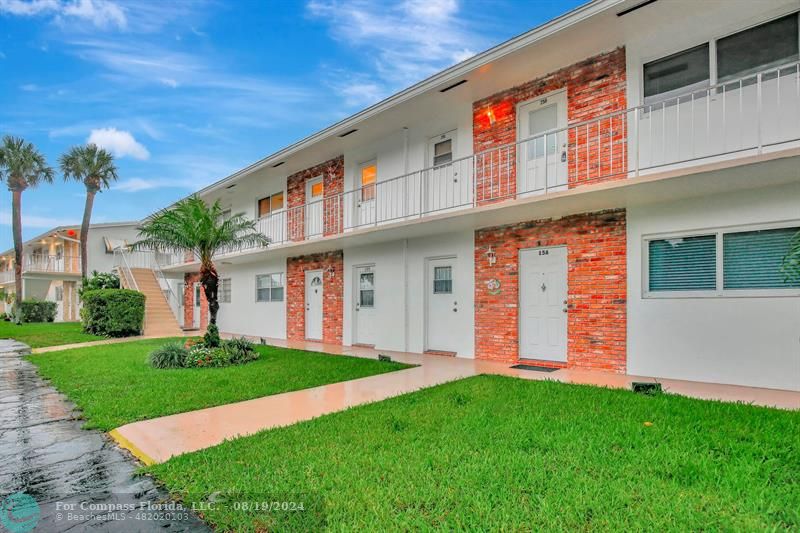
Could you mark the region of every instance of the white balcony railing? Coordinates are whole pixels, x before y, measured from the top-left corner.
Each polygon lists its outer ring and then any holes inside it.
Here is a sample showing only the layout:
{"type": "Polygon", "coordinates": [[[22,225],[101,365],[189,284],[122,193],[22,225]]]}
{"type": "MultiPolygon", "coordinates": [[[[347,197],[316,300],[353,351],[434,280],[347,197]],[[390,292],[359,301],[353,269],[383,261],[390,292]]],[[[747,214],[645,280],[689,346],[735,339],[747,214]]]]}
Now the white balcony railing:
{"type": "Polygon", "coordinates": [[[284,210],[256,220],[257,227],[274,245],[340,234],[351,230],[533,195],[542,195],[609,180],[632,177],[662,169],[688,167],[720,158],[759,153],[783,144],[800,140],[800,61],[648,104],[618,111],[506,145],[493,148],[438,166],[430,167],[284,210]]]}

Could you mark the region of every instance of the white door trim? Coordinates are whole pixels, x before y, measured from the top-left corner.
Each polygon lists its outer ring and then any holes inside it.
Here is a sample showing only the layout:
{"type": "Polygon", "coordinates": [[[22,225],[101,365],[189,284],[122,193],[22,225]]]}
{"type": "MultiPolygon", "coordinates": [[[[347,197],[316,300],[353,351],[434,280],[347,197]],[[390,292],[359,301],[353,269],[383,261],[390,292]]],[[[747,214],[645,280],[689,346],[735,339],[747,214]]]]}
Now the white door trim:
{"type": "Polygon", "coordinates": [[[304,338],[309,340],[322,341],[324,336],[324,289],[325,285],[324,280],[324,270],[320,269],[304,271],[304,338]],[[310,326],[309,313],[310,309],[309,290],[309,276],[318,275],[321,281],[321,292],[320,300],[319,337],[309,335],[310,326]]]}
{"type": "MultiPolygon", "coordinates": [[[[377,297],[377,284],[376,267],[375,263],[363,263],[354,265],[352,270],[353,274],[352,280],[353,284],[352,313],[353,313],[352,328],[352,336],[354,344],[364,344],[358,335],[358,330],[360,298],[360,270],[366,268],[370,268],[373,275],[373,285],[374,297],[377,297]]],[[[378,305],[373,305],[372,309],[376,309],[378,305]]]]}
{"type": "MultiPolygon", "coordinates": [[[[519,142],[531,136],[527,132],[523,133],[522,128],[523,123],[521,110],[526,106],[537,103],[544,107],[548,100],[555,98],[563,98],[563,109],[558,110],[556,131],[567,127],[569,123],[568,106],[569,105],[567,88],[564,87],[518,103],[515,107],[516,121],[516,141],[519,142]]],[[[559,164],[562,151],[566,152],[568,141],[567,131],[563,131],[556,139],[556,148],[553,157],[557,158],[555,162],[556,176],[547,176],[546,187],[549,189],[560,185],[556,183],[558,179],[558,172],[567,170],[567,163],[559,164]],[[560,148],[559,143],[565,145],[560,148]]],[[[522,182],[528,178],[525,173],[527,169],[526,155],[528,146],[517,144],[517,181],[516,186],[518,194],[534,193],[537,191],[523,191],[522,182]]],[[[568,181],[568,176],[564,176],[565,180],[564,187],[568,181]]],[[[544,147],[546,153],[548,146],[544,147]]]]}
{"type": "MultiPolygon", "coordinates": [[[[441,347],[437,348],[428,345],[429,340],[430,316],[430,299],[431,289],[433,285],[433,280],[431,277],[431,261],[450,260],[453,262],[453,270],[457,268],[457,255],[443,255],[441,256],[432,256],[424,258],[424,278],[423,325],[423,351],[441,349],[441,347]]],[[[453,289],[452,294],[454,298],[458,297],[456,291],[458,287],[456,280],[456,275],[452,276],[453,289]]]]}
{"type": "Polygon", "coordinates": [[[569,324],[568,316],[565,312],[564,318],[565,322],[563,345],[564,349],[563,357],[556,358],[523,356],[522,344],[524,323],[522,315],[523,307],[523,296],[526,289],[524,276],[522,275],[523,261],[523,255],[529,253],[546,250],[563,249],[566,263],[566,267],[564,271],[565,297],[564,309],[568,309],[569,279],[569,252],[567,244],[551,246],[524,248],[518,250],[518,290],[517,299],[518,321],[517,354],[518,359],[531,359],[566,363],[568,358],[569,324]]]}
{"type": "Polygon", "coordinates": [[[324,187],[324,175],[320,175],[307,179],[305,183],[305,199],[306,205],[304,215],[304,234],[306,238],[316,238],[324,236],[324,200],[325,196],[324,187]],[[317,201],[312,204],[311,190],[313,185],[318,183],[323,183],[323,189],[322,197],[317,201]],[[312,217],[316,218],[313,224],[309,222],[312,217]]]}

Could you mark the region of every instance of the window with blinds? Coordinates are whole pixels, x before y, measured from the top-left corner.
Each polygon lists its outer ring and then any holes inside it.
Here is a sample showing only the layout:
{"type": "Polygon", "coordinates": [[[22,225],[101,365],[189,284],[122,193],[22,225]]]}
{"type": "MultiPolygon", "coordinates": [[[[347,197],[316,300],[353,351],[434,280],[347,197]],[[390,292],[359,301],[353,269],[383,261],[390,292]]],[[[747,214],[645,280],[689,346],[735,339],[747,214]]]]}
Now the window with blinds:
{"type": "Polygon", "coordinates": [[[723,235],[723,289],[739,290],[744,289],[767,289],[800,288],[800,279],[789,280],[782,269],[785,258],[790,250],[792,239],[800,229],[796,227],[754,231],[727,233],[723,235]]]}
{"type": "Polygon", "coordinates": [[[219,299],[220,303],[231,303],[231,278],[223,278],[220,280],[219,291],[219,299]]]}
{"type": "Polygon", "coordinates": [[[716,234],[654,240],[648,242],[649,274],[649,292],[672,291],[699,291],[716,289],[716,234]]]}

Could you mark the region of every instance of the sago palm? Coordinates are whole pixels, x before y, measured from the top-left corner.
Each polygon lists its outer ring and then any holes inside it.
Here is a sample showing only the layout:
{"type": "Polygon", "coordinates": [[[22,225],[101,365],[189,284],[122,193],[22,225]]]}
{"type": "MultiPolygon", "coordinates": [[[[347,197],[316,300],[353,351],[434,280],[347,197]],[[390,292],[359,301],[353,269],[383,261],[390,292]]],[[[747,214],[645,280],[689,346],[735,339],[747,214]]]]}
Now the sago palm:
{"type": "MultiPolygon", "coordinates": [[[[22,275],[23,262],[22,257],[23,249],[21,215],[21,196],[26,189],[35,187],[42,182],[53,183],[53,169],[47,165],[45,157],[38,151],[34,145],[20,138],[11,136],[5,136],[0,147],[0,178],[4,178],[8,187],[12,194],[12,228],[15,256],[15,307],[17,311],[23,298],[22,275]]],[[[15,316],[19,319],[19,313],[15,311],[15,316]]]]}
{"type": "Polygon", "coordinates": [[[66,182],[72,180],[84,183],[86,190],[85,205],[80,234],[81,272],[83,280],[88,279],[88,238],[90,227],[90,223],[94,200],[97,193],[109,187],[112,182],[118,179],[117,170],[112,153],[93,144],[82,146],[74,146],[60,157],[60,166],[66,182]]]}
{"type": "Polygon", "coordinates": [[[219,307],[218,298],[218,275],[213,259],[217,253],[235,249],[268,245],[269,239],[256,230],[255,221],[249,220],[241,213],[225,219],[221,205],[218,201],[210,206],[196,196],[191,196],[178,202],[171,207],[148,217],[138,229],[140,238],[134,245],[134,249],[181,254],[188,252],[193,254],[199,261],[200,280],[208,302],[210,323],[215,324],[219,307]]]}

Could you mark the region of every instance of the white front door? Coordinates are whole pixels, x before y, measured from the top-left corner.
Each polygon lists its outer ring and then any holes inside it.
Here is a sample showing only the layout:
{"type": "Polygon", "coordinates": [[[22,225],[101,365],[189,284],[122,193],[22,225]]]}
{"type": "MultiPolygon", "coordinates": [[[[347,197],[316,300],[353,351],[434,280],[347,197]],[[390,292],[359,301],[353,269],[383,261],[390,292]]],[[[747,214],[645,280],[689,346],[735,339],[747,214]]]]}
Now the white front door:
{"type": "Polygon", "coordinates": [[[567,92],[563,90],[523,104],[518,107],[518,140],[521,141],[518,147],[518,178],[517,185],[519,194],[539,194],[554,188],[565,188],[567,181],[567,155],[568,131],[561,129],[567,126],[567,92]]]}
{"type": "Polygon", "coordinates": [[[456,296],[455,264],[456,258],[428,259],[426,279],[426,304],[427,308],[426,319],[426,350],[435,351],[455,352],[457,344],[458,320],[458,312],[468,312],[468,310],[459,311],[459,303],[456,296]]]}
{"type": "Polygon", "coordinates": [[[311,270],[305,272],[305,335],[308,340],[322,340],[323,336],[322,332],[323,328],[323,282],[324,274],[322,270],[311,270]]]}
{"type": "Polygon", "coordinates": [[[355,300],[354,304],[355,308],[355,329],[354,342],[357,344],[375,345],[376,319],[376,302],[375,279],[375,269],[373,264],[369,266],[360,266],[355,268],[355,280],[354,294],[355,300]]]}
{"type": "Polygon", "coordinates": [[[433,212],[468,205],[472,203],[472,193],[471,172],[472,164],[471,160],[455,161],[457,131],[453,130],[436,136],[429,140],[427,165],[429,169],[425,176],[425,200],[424,211],[433,212]]]}
{"type": "Polygon", "coordinates": [[[177,284],[178,306],[179,311],[178,315],[179,321],[181,327],[185,327],[184,318],[184,289],[185,285],[182,281],[177,284]]]}
{"type": "Polygon", "coordinates": [[[194,295],[193,302],[194,307],[193,314],[193,328],[198,329],[200,326],[201,304],[201,298],[202,284],[199,282],[195,282],[193,286],[193,291],[194,295]]]}
{"type": "Polygon", "coordinates": [[[567,362],[567,247],[559,247],[525,249],[519,252],[520,271],[519,275],[520,286],[519,357],[524,358],[567,362]]]}
{"type": "Polygon", "coordinates": [[[305,199],[306,197],[305,222],[305,234],[306,238],[319,237],[323,236],[323,206],[324,190],[323,177],[319,176],[308,180],[306,183],[305,199]]]}

